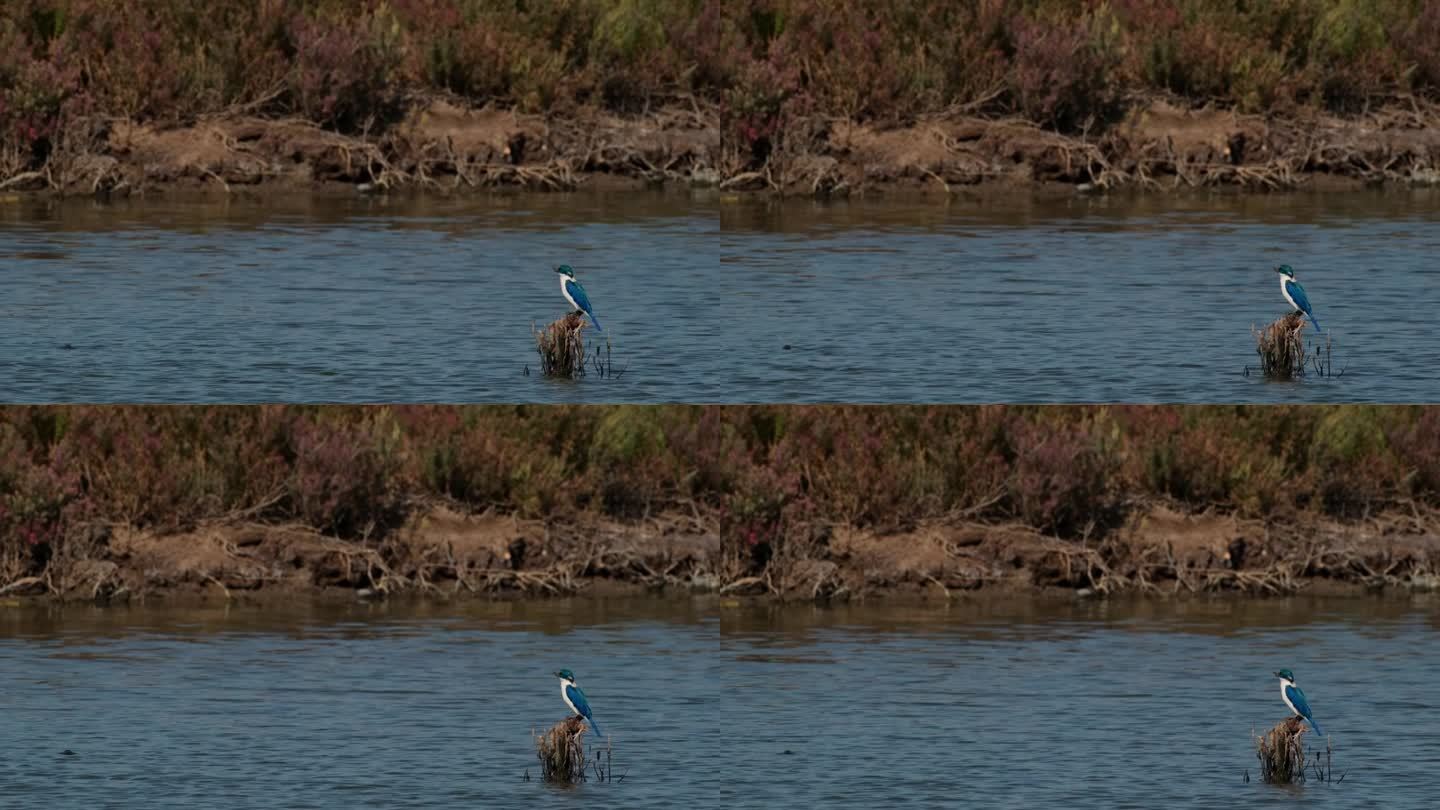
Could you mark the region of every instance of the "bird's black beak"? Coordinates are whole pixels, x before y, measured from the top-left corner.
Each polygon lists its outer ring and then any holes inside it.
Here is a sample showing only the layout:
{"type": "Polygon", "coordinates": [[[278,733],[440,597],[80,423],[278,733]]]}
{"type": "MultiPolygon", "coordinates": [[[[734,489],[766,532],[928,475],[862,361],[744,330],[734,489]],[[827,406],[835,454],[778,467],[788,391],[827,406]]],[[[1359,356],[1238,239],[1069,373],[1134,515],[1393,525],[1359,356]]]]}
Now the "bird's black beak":
{"type": "Polygon", "coordinates": [[[1278,671],[1276,672],[1272,672],[1272,675],[1276,676],[1274,677],[1279,677],[1279,673],[1278,671]]]}

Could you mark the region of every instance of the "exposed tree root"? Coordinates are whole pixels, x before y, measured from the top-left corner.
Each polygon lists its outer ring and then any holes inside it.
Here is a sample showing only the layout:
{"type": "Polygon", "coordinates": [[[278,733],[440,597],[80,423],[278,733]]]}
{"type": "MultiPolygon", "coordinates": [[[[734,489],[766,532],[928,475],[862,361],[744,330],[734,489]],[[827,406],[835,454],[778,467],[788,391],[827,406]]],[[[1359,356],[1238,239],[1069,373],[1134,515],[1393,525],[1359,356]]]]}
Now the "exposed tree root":
{"type": "Polygon", "coordinates": [[[1134,98],[1129,118],[1100,132],[1063,135],[1015,117],[977,118],[959,109],[894,128],[879,128],[831,118],[795,119],[765,145],[763,157],[735,142],[721,143],[723,189],[823,196],[879,187],[937,188],[949,194],[979,183],[1033,184],[1065,183],[1086,191],[1131,188],[1156,191],[1224,187],[1263,191],[1297,188],[1321,177],[1338,178],[1359,185],[1440,185],[1440,105],[1412,97],[1399,97],[1382,108],[1352,119],[1302,112],[1291,118],[1265,117],[1212,109],[1181,109],[1160,98],[1134,98]]]}
{"type": "Polygon", "coordinates": [[[215,520],[181,534],[154,534],[121,526],[92,527],[58,543],[43,562],[12,555],[0,560],[0,597],[33,596],[100,602],[178,593],[244,598],[249,594],[351,592],[364,596],[424,595],[445,599],[469,596],[564,596],[611,584],[637,589],[818,601],[904,593],[949,599],[976,590],[1042,591],[1057,589],[1096,595],[1137,594],[1161,597],[1220,592],[1281,596],[1327,584],[1357,590],[1440,590],[1440,521],[1429,511],[1388,511],[1351,523],[1234,521],[1228,518],[1173,518],[1191,528],[1171,531],[1159,523],[1112,531],[1097,540],[1062,540],[1013,523],[995,524],[956,518],[889,535],[843,526],[811,526],[752,547],[726,535],[714,513],[667,513],[631,522],[546,523],[493,515],[466,516],[436,506],[377,539],[338,539],[300,525],[215,520]]]}
{"type": "Polygon", "coordinates": [[[227,193],[264,185],[309,188],[345,183],[366,192],[414,189],[445,193],[507,188],[563,192],[606,177],[640,187],[664,184],[712,184],[718,146],[718,111],[689,99],[684,106],[660,108],[635,118],[621,118],[593,109],[582,109],[562,118],[463,108],[441,97],[416,97],[404,122],[382,129],[370,125],[357,134],[340,134],[298,118],[256,118],[245,107],[205,116],[186,126],[165,129],[123,121],[69,120],[41,166],[28,165],[18,154],[0,154],[0,190],[48,191],[62,195],[139,193],[171,187],[220,189],[227,193]]]}

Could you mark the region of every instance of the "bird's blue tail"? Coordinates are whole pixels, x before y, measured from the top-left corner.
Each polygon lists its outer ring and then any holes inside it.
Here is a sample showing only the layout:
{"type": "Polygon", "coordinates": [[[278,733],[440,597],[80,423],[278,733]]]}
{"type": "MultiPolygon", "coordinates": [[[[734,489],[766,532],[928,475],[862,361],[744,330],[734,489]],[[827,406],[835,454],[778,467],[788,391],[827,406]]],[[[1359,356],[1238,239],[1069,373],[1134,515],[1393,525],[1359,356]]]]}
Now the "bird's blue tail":
{"type": "Polygon", "coordinates": [[[1309,317],[1317,332],[1323,332],[1319,324],[1317,319],[1312,315],[1314,314],[1306,313],[1309,317]]]}
{"type": "Polygon", "coordinates": [[[598,726],[592,718],[587,717],[586,720],[599,738],[604,736],[598,726]]]}
{"type": "MultiPolygon", "coordinates": [[[[595,327],[597,331],[603,331],[593,313],[587,311],[586,313],[589,317],[592,323],[595,327]]],[[[1318,324],[1317,327],[1318,330],[1318,324]]]]}
{"type": "Polygon", "coordinates": [[[1321,728],[1312,718],[1306,717],[1305,720],[1307,721],[1318,736],[1324,736],[1324,732],[1321,728]]]}

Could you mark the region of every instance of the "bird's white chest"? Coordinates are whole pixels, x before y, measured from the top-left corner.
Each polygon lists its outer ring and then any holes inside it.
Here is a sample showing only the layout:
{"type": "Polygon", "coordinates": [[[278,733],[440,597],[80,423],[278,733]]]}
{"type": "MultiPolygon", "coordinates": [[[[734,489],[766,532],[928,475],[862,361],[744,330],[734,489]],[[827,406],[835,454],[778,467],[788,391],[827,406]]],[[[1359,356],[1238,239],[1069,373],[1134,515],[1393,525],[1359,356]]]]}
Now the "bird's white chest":
{"type": "Polygon", "coordinates": [[[573,713],[579,714],[579,711],[569,697],[567,689],[567,683],[564,681],[560,681],[560,692],[563,700],[573,713]]]}
{"type": "Polygon", "coordinates": [[[1282,699],[1287,706],[1294,714],[1299,715],[1300,713],[1293,704],[1288,694],[1286,682],[1282,681],[1280,683],[1280,690],[1282,699]]]}
{"type": "Polygon", "coordinates": [[[1280,284],[1282,294],[1289,304],[1295,309],[1301,309],[1294,300],[1288,288],[1288,279],[1281,275],[1280,284]]]}
{"type": "Polygon", "coordinates": [[[580,308],[571,294],[568,288],[568,279],[562,276],[560,279],[560,286],[562,294],[574,309],[578,309],[580,308]]]}

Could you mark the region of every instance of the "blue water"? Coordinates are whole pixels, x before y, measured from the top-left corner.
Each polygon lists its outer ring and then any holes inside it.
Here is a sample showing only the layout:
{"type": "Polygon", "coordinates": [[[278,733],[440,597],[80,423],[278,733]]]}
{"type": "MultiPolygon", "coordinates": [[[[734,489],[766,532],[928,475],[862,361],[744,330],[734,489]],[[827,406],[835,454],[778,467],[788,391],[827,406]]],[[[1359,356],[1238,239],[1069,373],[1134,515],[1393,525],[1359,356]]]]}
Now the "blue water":
{"type": "Polygon", "coordinates": [[[692,796],[704,807],[724,781],[692,734],[717,698],[703,673],[713,664],[717,623],[688,604],[655,600],[424,607],[146,609],[101,611],[70,608],[49,615],[0,610],[0,751],[0,805],[27,808],[155,807],[286,807],[339,808],[563,806],[667,808],[692,796]],[[600,726],[612,739],[616,781],[561,788],[540,782],[531,736],[568,716],[552,671],[571,668],[588,694],[600,726]]]}
{"type": "Polygon", "coordinates": [[[1167,807],[1423,807],[1434,803],[1440,736],[1434,720],[1440,701],[1431,683],[1440,635],[1435,597],[1408,600],[1308,599],[1069,604],[961,602],[945,609],[860,606],[836,610],[762,606],[722,614],[722,688],[738,739],[728,752],[744,761],[747,777],[740,794],[749,806],[779,806],[797,801],[824,807],[925,806],[1162,808],[1167,807]],[[1334,750],[1329,761],[1339,782],[1283,786],[1260,784],[1252,736],[1288,717],[1272,671],[1292,668],[1334,750]]]}
{"type": "Polygon", "coordinates": [[[5,807],[676,807],[707,808],[932,806],[1029,807],[1424,807],[1433,804],[1440,747],[1435,688],[1440,599],[1420,595],[1379,598],[1194,599],[1165,602],[986,598],[925,605],[790,606],[721,600],[591,599],[496,603],[94,608],[0,608],[0,793],[5,807]],[[573,669],[612,745],[617,782],[560,788],[538,782],[530,734],[567,716],[552,670],[573,669]],[[1252,736],[1288,717],[1271,671],[1292,668],[1329,737],[1337,782],[1278,787],[1258,783],[1252,736]]]}
{"type": "Polygon", "coordinates": [[[254,201],[8,202],[0,208],[0,401],[682,402],[1404,402],[1440,400],[1440,342],[1430,321],[1440,274],[1440,190],[1316,194],[878,199],[826,203],[695,193],[496,195],[461,199],[306,197],[254,201]],[[1287,312],[1273,266],[1293,264],[1329,337],[1332,377],[1273,384],[1245,371],[1257,365],[1251,329],[1287,312]],[[590,344],[605,345],[621,377],[557,381],[540,377],[531,330],[566,311],[552,266],[573,264],[607,330],[590,344]]]}
{"type": "Polygon", "coordinates": [[[0,248],[0,402],[400,402],[678,400],[724,389],[706,374],[715,323],[694,293],[716,270],[715,203],[684,194],[500,196],[466,200],[306,198],[268,202],[141,202],[112,206],[78,203],[12,210],[0,248]],[[557,381],[540,377],[532,330],[566,314],[554,266],[571,264],[589,293],[621,374],[618,379],[557,381]]]}
{"type": "Polygon", "coordinates": [[[981,201],[758,202],[721,209],[724,272],[739,300],[729,323],[753,345],[764,347],[735,369],[745,391],[762,392],[764,401],[963,402],[1407,402],[1440,400],[1440,338],[1432,327],[1431,311],[1440,280],[1440,191],[1245,196],[1074,198],[1047,201],[1013,196],[981,201]],[[1331,340],[1329,360],[1337,377],[1273,384],[1260,378],[1251,330],[1288,312],[1274,266],[1292,264],[1331,340]]]}

